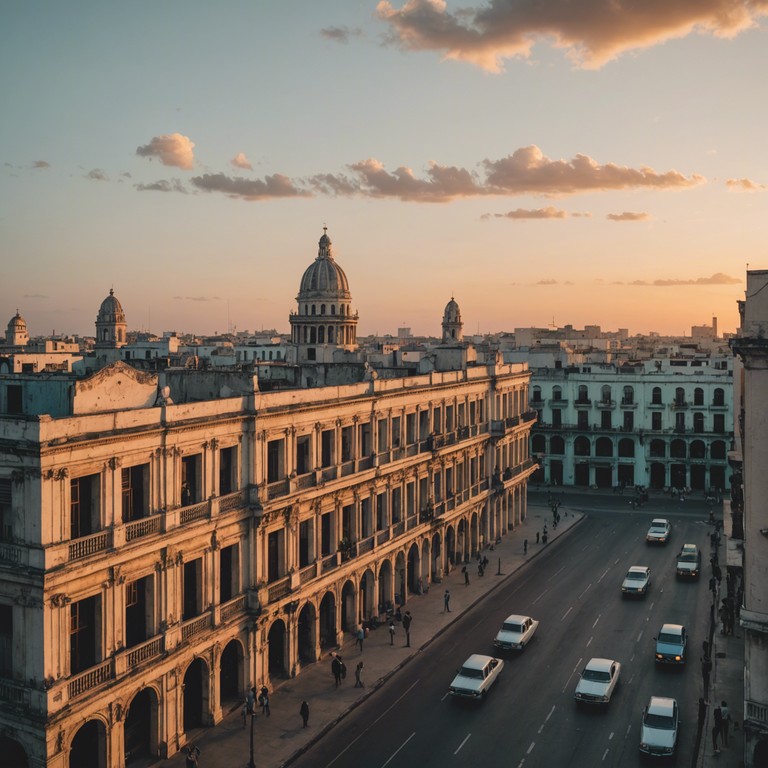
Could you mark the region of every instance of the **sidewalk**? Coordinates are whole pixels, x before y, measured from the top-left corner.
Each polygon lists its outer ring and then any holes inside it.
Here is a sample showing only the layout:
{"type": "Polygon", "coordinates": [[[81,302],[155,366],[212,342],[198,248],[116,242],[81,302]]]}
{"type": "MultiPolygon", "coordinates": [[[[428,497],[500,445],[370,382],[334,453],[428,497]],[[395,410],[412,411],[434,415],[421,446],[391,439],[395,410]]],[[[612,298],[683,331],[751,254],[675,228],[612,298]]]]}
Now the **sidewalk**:
{"type": "MultiPolygon", "coordinates": [[[[543,498],[534,498],[525,521],[503,537],[501,543],[483,553],[490,561],[483,577],[478,577],[475,560],[469,566],[470,584],[466,587],[461,569],[457,568],[422,596],[410,595],[404,608],[412,613],[411,647],[405,647],[405,634],[401,624],[396,622],[396,635],[392,646],[386,626],[382,625],[368,634],[361,654],[350,635],[338,651],[347,666],[347,675],[340,688],[335,688],[329,654],[303,670],[294,678],[275,685],[270,697],[271,716],[267,719],[259,712],[254,723],[254,763],[260,768],[277,768],[288,765],[426,646],[464,612],[498,586],[525,563],[543,550],[544,544],[536,544],[536,534],[547,524],[549,542],[547,546],[584,518],[563,505],[560,509],[561,520],[556,530],[552,529],[552,515],[543,498]],[[355,688],[355,667],[361,659],[364,664],[363,679],[365,688],[355,688]],[[309,726],[304,730],[299,712],[303,700],[307,701],[310,709],[309,726]],[[450,590],[450,613],[443,613],[445,589],[450,590]],[[528,554],[523,554],[523,541],[528,538],[528,554]]],[[[215,727],[200,730],[191,735],[190,743],[200,747],[200,768],[245,768],[249,761],[250,722],[244,729],[239,707],[215,727]]],[[[184,765],[184,750],[165,763],[173,768],[184,765]]]]}

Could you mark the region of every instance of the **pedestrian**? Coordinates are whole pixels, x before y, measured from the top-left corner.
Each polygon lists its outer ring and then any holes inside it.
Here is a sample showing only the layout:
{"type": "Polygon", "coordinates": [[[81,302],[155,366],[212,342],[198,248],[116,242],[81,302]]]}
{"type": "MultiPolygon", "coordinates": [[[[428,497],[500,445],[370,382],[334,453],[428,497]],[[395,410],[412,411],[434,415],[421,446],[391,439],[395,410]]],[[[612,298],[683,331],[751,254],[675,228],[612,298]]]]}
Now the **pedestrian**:
{"type": "Polygon", "coordinates": [[[721,732],[723,745],[727,747],[728,745],[729,728],[731,719],[729,709],[725,700],[722,700],[720,705],[721,719],[721,732]]]}
{"type": "Polygon", "coordinates": [[[482,562],[478,562],[478,576],[481,577],[484,575],[484,570],[482,562]]]}
{"type": "Polygon", "coordinates": [[[716,754],[720,754],[717,744],[717,739],[719,735],[722,741],[723,733],[723,720],[721,708],[719,706],[714,709],[714,725],[712,731],[713,748],[716,754]]]}
{"type": "Polygon", "coordinates": [[[464,580],[465,586],[466,586],[470,584],[469,573],[465,565],[462,570],[464,574],[464,580]]]}
{"type": "Polygon", "coordinates": [[[728,635],[728,608],[724,599],[719,610],[719,615],[722,626],[721,635],[728,635]]]}
{"type": "Polygon", "coordinates": [[[702,659],[702,669],[703,687],[705,698],[708,692],[709,683],[709,679],[712,668],[712,663],[709,656],[707,656],[702,659]]]}
{"type": "Polygon", "coordinates": [[[355,688],[360,688],[364,687],[364,683],[362,681],[362,676],[364,664],[361,660],[357,665],[355,671],[355,688]]]}
{"type": "Polygon", "coordinates": [[[394,641],[395,629],[394,622],[390,621],[389,627],[390,641],[391,639],[390,645],[394,645],[394,641]]]}
{"type": "Polygon", "coordinates": [[[444,612],[451,612],[450,609],[450,593],[448,589],[446,589],[444,595],[444,612]]]}
{"type": "Polygon", "coordinates": [[[537,530],[536,535],[536,544],[539,544],[540,542],[540,534],[537,530]]]}
{"type": "Polygon", "coordinates": [[[698,701],[698,712],[697,731],[699,738],[703,730],[704,723],[705,721],[707,704],[704,698],[700,697],[698,701]]]}
{"type": "Polygon", "coordinates": [[[545,532],[542,537],[542,541],[543,545],[546,545],[548,540],[548,537],[546,532],[545,532]]]}
{"type": "Polygon", "coordinates": [[[242,709],[242,713],[243,727],[244,729],[246,727],[247,715],[251,713],[248,707],[248,701],[247,696],[243,703],[242,709]]]}
{"type": "Polygon", "coordinates": [[[255,714],[256,690],[255,687],[251,687],[246,697],[247,713],[252,716],[256,715],[255,714]]]}
{"type": "Polygon", "coordinates": [[[358,627],[356,634],[356,643],[359,647],[361,654],[363,650],[363,644],[365,636],[365,632],[363,626],[360,624],[358,627]]]}
{"type": "Polygon", "coordinates": [[[199,757],[201,753],[200,749],[196,746],[190,746],[192,745],[186,747],[186,753],[185,764],[186,768],[198,768],[199,764],[199,757]]]}
{"type": "Polygon", "coordinates": [[[412,621],[412,617],[411,612],[407,610],[403,616],[402,622],[403,628],[405,632],[406,638],[406,647],[410,647],[410,628],[412,621]]]}
{"type": "Polygon", "coordinates": [[[524,554],[527,554],[528,546],[528,542],[527,538],[525,539],[524,540],[524,554]]]}
{"type": "Polygon", "coordinates": [[[335,686],[338,687],[341,685],[342,675],[342,662],[341,657],[334,652],[331,665],[332,667],[332,672],[335,682],[335,686]]]}
{"type": "Polygon", "coordinates": [[[309,712],[309,708],[308,704],[306,700],[303,700],[300,709],[300,714],[302,718],[303,722],[303,727],[306,728],[308,727],[309,712]]]}
{"type": "Polygon", "coordinates": [[[268,714],[269,701],[268,694],[268,689],[265,685],[260,690],[259,699],[259,703],[262,708],[262,714],[268,714]]]}

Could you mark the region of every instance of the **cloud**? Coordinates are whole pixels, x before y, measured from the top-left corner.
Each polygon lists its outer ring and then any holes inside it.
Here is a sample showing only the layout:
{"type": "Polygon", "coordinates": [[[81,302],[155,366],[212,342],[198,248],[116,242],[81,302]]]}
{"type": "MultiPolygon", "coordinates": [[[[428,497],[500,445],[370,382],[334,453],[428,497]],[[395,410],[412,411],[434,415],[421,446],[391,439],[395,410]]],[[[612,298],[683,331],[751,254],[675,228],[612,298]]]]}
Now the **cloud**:
{"type": "Polygon", "coordinates": [[[37,160],[33,162],[32,167],[36,169],[46,169],[50,167],[50,163],[46,161],[42,160],[37,160]]]}
{"type": "Polygon", "coordinates": [[[643,221],[648,220],[651,218],[649,214],[644,212],[633,212],[625,211],[619,214],[615,214],[611,213],[607,214],[606,219],[613,221],[643,221]]]}
{"type": "Polygon", "coordinates": [[[51,298],[47,295],[43,294],[25,294],[24,293],[23,298],[28,299],[26,298],[41,299],[46,299],[51,298]]]}
{"type": "Polygon", "coordinates": [[[502,72],[504,60],[513,57],[528,58],[535,43],[542,40],[565,50],[576,65],[585,68],[598,68],[624,52],[651,47],[665,41],[698,33],[730,38],[755,25],[760,17],[768,14],[768,0],[595,0],[547,0],[543,2],[513,2],[509,0],[489,0],[486,4],[449,13],[445,0],[407,0],[399,9],[387,0],[381,0],[376,9],[377,17],[389,25],[388,41],[410,51],[430,50],[441,52],[445,59],[467,61],[491,72],[502,72]]]}
{"type": "Polygon", "coordinates": [[[738,179],[729,179],[726,181],[726,185],[729,191],[757,191],[766,189],[766,185],[757,183],[747,178],[742,178],[738,179]]]}
{"type": "Polygon", "coordinates": [[[567,218],[569,214],[563,210],[557,209],[552,206],[535,209],[528,209],[518,208],[506,213],[486,214],[481,218],[487,218],[492,216],[494,218],[503,218],[517,220],[542,219],[562,219],[567,218]]]}
{"type": "Polygon", "coordinates": [[[164,165],[177,167],[188,170],[192,168],[194,163],[193,149],[195,145],[189,138],[178,133],[174,133],[153,137],[149,144],[137,148],[136,154],[145,157],[157,157],[164,165]]]}
{"type": "Polygon", "coordinates": [[[708,277],[704,277],[689,279],[657,279],[652,281],[638,280],[632,281],[626,284],[636,286],[670,287],[683,286],[722,285],[742,284],[743,280],[729,276],[723,273],[718,272],[708,277]]]}
{"type": "Polygon", "coordinates": [[[140,183],[135,185],[135,188],[139,191],[179,192],[178,193],[186,194],[187,190],[181,181],[177,179],[172,180],[159,180],[153,183],[145,184],[140,183]]]}
{"type": "Polygon", "coordinates": [[[264,180],[248,180],[219,174],[206,174],[202,176],[192,178],[191,182],[199,189],[209,192],[221,192],[230,197],[248,200],[256,200],[292,197],[311,197],[311,192],[301,189],[289,178],[281,174],[277,174],[265,176],[264,180]]]}
{"type": "Polygon", "coordinates": [[[541,285],[545,286],[552,285],[557,285],[558,283],[557,279],[553,279],[549,278],[551,279],[542,279],[538,281],[534,284],[537,285],[541,285]]]}
{"type": "Polygon", "coordinates": [[[252,164],[244,153],[240,152],[230,161],[232,166],[243,169],[249,170],[253,170],[252,164]]]}
{"type": "Polygon", "coordinates": [[[98,181],[107,181],[109,180],[105,172],[102,169],[96,168],[90,171],[85,177],[86,179],[98,181]]]}
{"type": "Polygon", "coordinates": [[[197,302],[205,302],[215,300],[221,300],[221,297],[215,296],[210,297],[206,296],[174,296],[173,299],[176,300],[187,300],[197,302]]]}
{"type": "Polygon", "coordinates": [[[362,36],[362,30],[359,28],[350,28],[346,26],[330,26],[320,30],[320,34],[327,39],[333,41],[341,43],[347,43],[351,37],[358,37],[362,36]]]}
{"type": "Polygon", "coordinates": [[[535,193],[551,195],[562,195],[585,191],[613,190],[633,188],[685,188],[704,183],[704,178],[697,175],[687,177],[673,170],[661,174],[648,167],[630,168],[612,163],[601,165],[587,155],[578,154],[570,161],[551,159],[545,156],[537,146],[531,145],[516,150],[513,154],[499,160],[483,160],[487,174],[486,185],[500,193],[535,193]]]}

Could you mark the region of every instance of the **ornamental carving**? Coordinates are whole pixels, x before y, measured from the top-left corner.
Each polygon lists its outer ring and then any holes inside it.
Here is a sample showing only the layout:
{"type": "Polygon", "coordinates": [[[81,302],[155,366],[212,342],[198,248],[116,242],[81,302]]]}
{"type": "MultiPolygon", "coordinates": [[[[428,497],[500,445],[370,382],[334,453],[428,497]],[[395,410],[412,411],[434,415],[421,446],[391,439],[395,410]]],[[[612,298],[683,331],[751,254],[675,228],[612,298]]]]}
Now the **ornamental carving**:
{"type": "Polygon", "coordinates": [[[218,531],[214,530],[211,535],[211,547],[212,551],[216,551],[220,549],[220,542],[218,541],[217,532],[218,531]]]}
{"type": "Polygon", "coordinates": [[[24,470],[14,470],[11,474],[12,481],[15,485],[19,485],[23,484],[24,480],[24,470]]]}
{"type": "Polygon", "coordinates": [[[116,470],[122,466],[122,457],[111,457],[108,462],[109,467],[113,470],[116,470]]]}
{"type": "Polygon", "coordinates": [[[67,595],[63,593],[56,593],[50,597],[50,603],[52,607],[63,607],[71,603],[71,599],[67,595]]]}
{"type": "Polygon", "coordinates": [[[113,584],[120,585],[124,584],[126,579],[125,575],[122,573],[122,569],[121,565],[115,565],[110,567],[110,580],[113,584]]]}
{"type": "Polygon", "coordinates": [[[314,430],[319,433],[322,429],[322,426],[320,422],[316,422],[314,426],[314,430]]]}
{"type": "Polygon", "coordinates": [[[59,480],[63,480],[69,477],[69,472],[68,468],[60,468],[55,471],[55,476],[54,474],[55,479],[59,480]]]}
{"type": "Polygon", "coordinates": [[[51,469],[47,469],[43,475],[44,479],[48,480],[53,479],[54,475],[54,471],[51,469]]]}

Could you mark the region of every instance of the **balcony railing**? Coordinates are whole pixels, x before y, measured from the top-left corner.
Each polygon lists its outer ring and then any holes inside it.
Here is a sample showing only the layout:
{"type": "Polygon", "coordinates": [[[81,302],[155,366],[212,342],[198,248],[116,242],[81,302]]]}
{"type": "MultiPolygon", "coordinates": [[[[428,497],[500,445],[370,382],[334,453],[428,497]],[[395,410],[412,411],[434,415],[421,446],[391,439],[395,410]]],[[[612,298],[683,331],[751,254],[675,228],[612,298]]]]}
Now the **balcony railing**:
{"type": "Polygon", "coordinates": [[[242,594],[223,604],[220,610],[220,622],[226,622],[238,615],[244,614],[247,606],[247,594],[242,594]]]}
{"type": "Polygon", "coordinates": [[[289,483],[287,478],[268,484],[267,489],[267,496],[269,500],[288,494],[289,488],[289,483]]]}
{"type": "Polygon", "coordinates": [[[374,542],[374,538],[375,537],[371,536],[358,542],[357,547],[357,554],[360,555],[370,551],[373,549],[374,542]]]}
{"type": "Polygon", "coordinates": [[[182,641],[185,642],[209,629],[212,623],[211,613],[207,612],[202,615],[189,620],[181,625],[182,636],[182,641]]]}
{"type": "Polygon", "coordinates": [[[69,544],[68,553],[68,558],[70,561],[89,556],[96,553],[105,551],[111,546],[112,536],[111,530],[107,530],[74,540],[69,544]]]}
{"type": "Polygon", "coordinates": [[[164,636],[160,635],[132,648],[127,651],[126,665],[129,670],[137,667],[147,661],[155,658],[161,655],[164,650],[164,636]]]}
{"type": "Polygon", "coordinates": [[[334,553],[323,558],[321,562],[321,573],[325,573],[331,570],[337,566],[338,560],[337,555],[338,554],[334,553]]]}
{"type": "Polygon", "coordinates": [[[210,512],[208,500],[184,508],[180,511],[179,520],[182,525],[209,517],[210,512]]]}
{"type": "Polygon", "coordinates": [[[220,513],[224,513],[236,509],[245,505],[245,492],[243,489],[221,497],[219,501],[219,509],[220,513]]]}
{"type": "Polygon", "coordinates": [[[601,410],[612,409],[616,407],[616,401],[611,399],[601,399],[594,402],[595,407],[601,410]]]}
{"type": "Polygon", "coordinates": [[[0,546],[0,562],[16,564],[20,564],[22,559],[22,550],[18,547],[3,542],[0,546]]]}
{"type": "Polygon", "coordinates": [[[286,576],[275,582],[269,584],[268,591],[268,599],[270,603],[278,601],[290,593],[290,578],[286,576]]]}
{"type": "Polygon", "coordinates": [[[745,713],[745,719],[760,723],[764,726],[768,725],[768,704],[747,700],[745,703],[746,704],[745,713]]]}
{"type": "Polygon", "coordinates": [[[109,659],[76,675],[69,680],[68,685],[68,698],[72,699],[106,682],[114,677],[113,660],[109,659]]]}
{"type": "Polygon", "coordinates": [[[4,679],[0,679],[0,701],[5,702],[14,706],[28,708],[31,702],[30,691],[24,685],[12,680],[4,679]]]}
{"type": "Polygon", "coordinates": [[[142,537],[160,532],[161,528],[161,515],[154,515],[147,517],[132,521],[126,524],[125,529],[125,541],[129,542],[142,537]]]}

